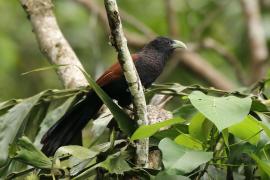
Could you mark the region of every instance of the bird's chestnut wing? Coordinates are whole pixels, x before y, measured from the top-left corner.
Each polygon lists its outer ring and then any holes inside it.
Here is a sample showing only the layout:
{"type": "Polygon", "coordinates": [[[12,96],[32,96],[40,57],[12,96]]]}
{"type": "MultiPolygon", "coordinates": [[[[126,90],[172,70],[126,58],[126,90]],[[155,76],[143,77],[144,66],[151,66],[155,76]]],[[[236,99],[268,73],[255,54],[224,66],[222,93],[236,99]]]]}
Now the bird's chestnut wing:
{"type": "MultiPolygon", "coordinates": [[[[96,82],[100,87],[104,86],[113,81],[120,79],[123,74],[121,67],[119,63],[117,63],[113,65],[106,71],[100,76],[96,82]]],[[[137,61],[139,58],[140,57],[136,54],[133,54],[132,57],[133,61],[137,61]]]]}

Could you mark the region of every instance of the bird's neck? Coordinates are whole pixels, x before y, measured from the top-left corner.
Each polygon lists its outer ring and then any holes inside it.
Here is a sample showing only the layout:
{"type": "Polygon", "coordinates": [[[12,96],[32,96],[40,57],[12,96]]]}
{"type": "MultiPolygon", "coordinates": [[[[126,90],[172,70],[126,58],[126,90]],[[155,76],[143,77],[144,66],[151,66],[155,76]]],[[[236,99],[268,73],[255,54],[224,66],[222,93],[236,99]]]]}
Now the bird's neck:
{"type": "Polygon", "coordinates": [[[140,60],[136,61],[135,64],[136,67],[139,75],[144,87],[146,88],[150,86],[158,77],[162,72],[165,66],[168,56],[164,55],[164,54],[154,50],[149,50],[149,49],[146,51],[139,52],[140,60]]]}
{"type": "Polygon", "coordinates": [[[160,52],[154,49],[146,49],[141,52],[145,58],[146,58],[149,63],[159,65],[159,66],[164,67],[166,62],[169,58],[169,53],[160,52]]]}

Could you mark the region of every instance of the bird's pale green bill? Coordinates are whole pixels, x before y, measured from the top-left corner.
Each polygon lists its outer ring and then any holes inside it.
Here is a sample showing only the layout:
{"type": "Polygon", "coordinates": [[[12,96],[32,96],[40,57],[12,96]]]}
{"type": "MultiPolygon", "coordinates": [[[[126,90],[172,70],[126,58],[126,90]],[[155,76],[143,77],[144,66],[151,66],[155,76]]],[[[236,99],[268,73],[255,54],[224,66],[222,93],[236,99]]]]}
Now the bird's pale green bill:
{"type": "Polygon", "coordinates": [[[178,40],[173,40],[172,46],[175,50],[175,48],[187,49],[187,48],[186,44],[178,40]]]}

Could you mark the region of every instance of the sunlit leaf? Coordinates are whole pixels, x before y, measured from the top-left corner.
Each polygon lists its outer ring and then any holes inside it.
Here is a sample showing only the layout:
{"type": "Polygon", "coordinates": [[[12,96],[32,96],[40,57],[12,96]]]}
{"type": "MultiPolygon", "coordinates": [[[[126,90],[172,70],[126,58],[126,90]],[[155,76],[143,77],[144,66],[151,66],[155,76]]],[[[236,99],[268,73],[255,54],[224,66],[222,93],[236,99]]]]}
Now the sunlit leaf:
{"type": "Polygon", "coordinates": [[[180,123],[184,122],[185,120],[181,118],[177,117],[178,118],[175,118],[161,122],[149,125],[144,125],[139,127],[134,133],[131,138],[131,140],[143,139],[144,138],[149,137],[154,134],[162,128],[165,127],[180,123]]]}
{"type": "Polygon", "coordinates": [[[253,117],[249,115],[241,122],[228,128],[230,133],[231,133],[237,137],[243,140],[246,140],[252,144],[256,145],[258,142],[260,138],[260,134],[257,133],[262,129],[262,128],[259,122],[253,117]]]}
{"type": "Polygon", "coordinates": [[[244,98],[240,98],[232,95],[225,97],[217,97],[206,95],[203,93],[199,91],[193,91],[189,96],[189,98],[193,106],[197,109],[206,117],[215,124],[217,128],[221,131],[224,129],[240,122],[247,116],[250,110],[252,101],[249,97],[244,98]]]}
{"type": "Polygon", "coordinates": [[[155,176],[155,180],[189,180],[191,179],[185,176],[177,175],[171,175],[166,172],[162,171],[163,172],[158,173],[156,177],[155,176]]]}
{"type": "Polygon", "coordinates": [[[206,141],[208,137],[213,126],[213,124],[208,120],[200,113],[196,113],[191,120],[189,126],[189,134],[193,137],[200,140],[201,141],[206,141]]]}
{"type": "Polygon", "coordinates": [[[256,161],[256,162],[261,169],[270,177],[270,161],[262,160],[255,154],[253,153],[249,155],[251,156],[250,157],[255,161],[256,161]]]}
{"type": "Polygon", "coordinates": [[[194,151],[177,144],[173,141],[167,138],[161,140],[158,147],[162,152],[162,160],[165,167],[165,170],[169,172],[177,172],[183,174],[190,172],[196,168],[200,165],[205,163],[211,160],[213,156],[213,153],[211,152],[194,151]]]}
{"type": "Polygon", "coordinates": [[[41,147],[40,141],[42,137],[48,129],[62,117],[66,112],[72,104],[76,98],[76,93],[75,95],[69,98],[63,103],[60,106],[58,103],[54,102],[51,103],[48,111],[49,111],[46,115],[44,119],[40,125],[39,131],[35,139],[35,140],[34,144],[39,147],[41,147]],[[55,106],[56,105],[58,106],[55,106]]]}
{"type": "Polygon", "coordinates": [[[14,148],[15,152],[12,152],[11,157],[11,158],[16,160],[27,164],[38,168],[45,169],[50,169],[52,166],[52,161],[38,149],[36,148],[28,138],[24,136],[17,141],[14,148]]]}
{"type": "Polygon", "coordinates": [[[109,156],[103,163],[102,161],[101,167],[102,167],[109,171],[109,173],[114,174],[122,174],[127,171],[131,170],[131,168],[126,161],[126,160],[128,156],[125,152],[120,152],[109,156]]]}
{"type": "Polygon", "coordinates": [[[183,146],[189,148],[196,150],[202,150],[203,148],[202,142],[201,142],[197,139],[196,139],[188,134],[181,134],[175,138],[174,141],[178,144],[183,146]]]}
{"type": "Polygon", "coordinates": [[[8,149],[10,144],[12,144],[19,131],[22,127],[27,116],[35,105],[37,103],[44,93],[44,92],[31,97],[26,99],[16,105],[12,108],[5,114],[0,117],[0,153],[1,151],[0,158],[0,166],[2,166],[6,161],[8,157],[8,149]]]}

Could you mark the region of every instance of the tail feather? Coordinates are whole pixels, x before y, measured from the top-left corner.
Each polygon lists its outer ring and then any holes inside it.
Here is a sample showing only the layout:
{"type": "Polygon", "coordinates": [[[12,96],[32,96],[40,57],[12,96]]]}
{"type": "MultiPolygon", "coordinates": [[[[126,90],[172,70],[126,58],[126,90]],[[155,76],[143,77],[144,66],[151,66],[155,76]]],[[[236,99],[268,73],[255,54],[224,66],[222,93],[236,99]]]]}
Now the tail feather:
{"type": "Polygon", "coordinates": [[[50,156],[54,154],[55,152],[60,146],[69,145],[72,143],[73,138],[78,136],[79,134],[80,136],[81,131],[92,117],[96,114],[102,105],[103,104],[101,100],[99,98],[94,92],[90,92],[85,99],[78,103],[73,107],[55,124],[49,129],[43,137],[41,141],[43,145],[42,150],[46,155],[50,156]]]}

